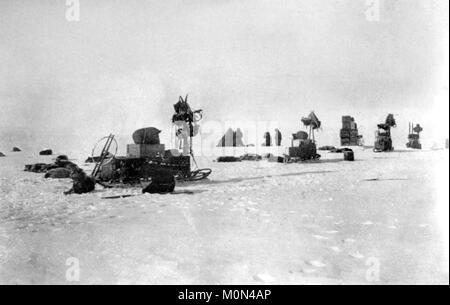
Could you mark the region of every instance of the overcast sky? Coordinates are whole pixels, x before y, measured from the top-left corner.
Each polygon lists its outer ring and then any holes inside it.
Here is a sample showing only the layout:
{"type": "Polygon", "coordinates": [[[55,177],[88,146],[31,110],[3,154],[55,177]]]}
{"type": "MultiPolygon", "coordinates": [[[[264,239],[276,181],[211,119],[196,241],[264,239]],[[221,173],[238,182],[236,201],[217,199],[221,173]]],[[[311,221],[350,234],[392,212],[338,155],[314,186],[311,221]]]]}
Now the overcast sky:
{"type": "Polygon", "coordinates": [[[354,115],[367,141],[372,141],[376,125],[384,120],[388,113],[396,113],[399,126],[395,133],[404,148],[409,120],[421,123],[428,138],[438,141],[448,137],[448,0],[380,0],[379,21],[368,21],[366,0],[290,0],[280,1],[188,0],[140,1],[80,0],[79,22],[66,20],[66,0],[0,0],[0,149],[6,150],[20,139],[39,139],[53,135],[71,135],[74,142],[84,138],[83,146],[94,138],[112,132],[118,134],[131,134],[135,129],[146,126],[160,127],[167,134],[174,103],[179,95],[188,93],[192,107],[205,109],[205,121],[276,121],[286,135],[301,129],[300,118],[314,109],[325,127],[318,136],[322,141],[337,144],[342,115],[354,115]]]}

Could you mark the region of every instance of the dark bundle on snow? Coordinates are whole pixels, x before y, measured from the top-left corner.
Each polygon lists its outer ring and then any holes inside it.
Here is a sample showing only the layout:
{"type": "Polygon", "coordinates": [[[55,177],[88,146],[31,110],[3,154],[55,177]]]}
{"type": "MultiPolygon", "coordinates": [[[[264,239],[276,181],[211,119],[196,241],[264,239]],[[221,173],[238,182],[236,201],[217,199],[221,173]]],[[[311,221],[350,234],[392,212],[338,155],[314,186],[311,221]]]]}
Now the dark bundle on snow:
{"type": "Polygon", "coordinates": [[[352,161],[356,160],[354,158],[354,152],[352,151],[345,151],[344,154],[344,160],[348,161],[352,161]]]}
{"type": "Polygon", "coordinates": [[[74,163],[70,161],[68,161],[67,156],[62,155],[62,156],[57,157],[54,163],[48,165],[47,170],[58,168],[65,168],[71,170],[72,170],[79,167],[74,163]]]}
{"type": "Polygon", "coordinates": [[[240,158],[232,156],[222,156],[217,158],[217,162],[240,162],[241,160],[240,158]]]}
{"type": "Polygon", "coordinates": [[[145,187],[142,191],[142,193],[149,193],[153,194],[155,193],[164,194],[169,193],[174,191],[175,187],[175,178],[172,172],[168,171],[161,170],[153,173],[150,184],[145,187]]]}
{"type": "Polygon", "coordinates": [[[54,152],[50,149],[45,149],[47,150],[43,150],[39,152],[39,155],[52,155],[53,153],[54,152]]]}
{"type": "Polygon", "coordinates": [[[76,193],[77,194],[87,193],[93,191],[95,188],[95,179],[92,177],[87,175],[83,170],[78,167],[74,167],[76,168],[72,168],[71,175],[72,181],[73,179],[73,184],[72,188],[68,191],[64,192],[65,195],[76,193]]]}
{"type": "Polygon", "coordinates": [[[257,154],[246,154],[240,157],[240,159],[244,161],[258,161],[262,160],[262,156],[261,156],[257,154]]]}
{"type": "Polygon", "coordinates": [[[71,170],[66,168],[60,167],[62,168],[55,168],[48,170],[44,176],[44,178],[62,179],[63,178],[70,178],[71,174],[71,170]]]}
{"type": "Polygon", "coordinates": [[[353,150],[349,148],[336,148],[330,151],[330,152],[334,153],[338,153],[353,152],[353,150]]]}
{"type": "Polygon", "coordinates": [[[20,152],[21,150],[21,149],[17,147],[13,147],[12,151],[15,152],[20,152]]]}
{"type": "Polygon", "coordinates": [[[78,167],[76,164],[70,161],[66,160],[60,160],[56,159],[54,165],[57,167],[61,167],[71,169],[78,167]]]}
{"type": "Polygon", "coordinates": [[[287,161],[285,157],[277,156],[275,156],[271,155],[268,159],[269,162],[284,163],[287,161]]]}
{"type": "MultiPolygon", "coordinates": [[[[28,171],[37,173],[41,173],[49,171],[55,169],[61,169],[59,168],[67,169],[69,172],[73,169],[78,167],[77,165],[69,161],[67,155],[61,155],[56,158],[54,163],[49,164],[43,163],[30,164],[26,165],[24,171],[28,171]]],[[[70,178],[66,171],[54,171],[45,177],[47,178],[70,178]]]]}
{"type": "Polygon", "coordinates": [[[5,157],[5,156],[1,151],[0,153],[0,157],[5,157]]]}
{"type": "Polygon", "coordinates": [[[31,164],[25,165],[25,167],[24,171],[26,171],[38,173],[46,172],[49,166],[49,164],[43,163],[37,163],[35,164],[31,164]]]}
{"type": "Polygon", "coordinates": [[[331,151],[336,149],[336,147],[332,146],[321,146],[323,147],[319,147],[318,150],[327,151],[331,151]]]}
{"type": "MultiPolygon", "coordinates": [[[[88,157],[85,161],[85,163],[96,163],[100,161],[101,159],[101,157],[99,156],[95,156],[93,157],[88,157]]],[[[109,158],[113,156],[112,154],[108,153],[106,156],[106,158],[109,158]]]]}

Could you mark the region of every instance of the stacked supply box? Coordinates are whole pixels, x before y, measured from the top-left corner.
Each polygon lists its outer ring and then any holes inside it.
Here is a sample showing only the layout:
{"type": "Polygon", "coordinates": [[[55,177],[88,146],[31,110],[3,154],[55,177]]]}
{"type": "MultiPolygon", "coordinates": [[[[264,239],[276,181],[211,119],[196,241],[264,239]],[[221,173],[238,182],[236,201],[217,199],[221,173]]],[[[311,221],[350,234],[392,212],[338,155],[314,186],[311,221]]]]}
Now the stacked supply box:
{"type": "Polygon", "coordinates": [[[160,157],[164,156],[165,150],[165,146],[162,144],[128,144],[127,147],[127,157],[132,158],[151,158],[160,157]]]}
{"type": "Polygon", "coordinates": [[[357,146],[359,141],[358,140],[359,138],[357,126],[353,117],[349,116],[342,116],[342,128],[340,132],[341,145],[344,146],[357,146]]]}

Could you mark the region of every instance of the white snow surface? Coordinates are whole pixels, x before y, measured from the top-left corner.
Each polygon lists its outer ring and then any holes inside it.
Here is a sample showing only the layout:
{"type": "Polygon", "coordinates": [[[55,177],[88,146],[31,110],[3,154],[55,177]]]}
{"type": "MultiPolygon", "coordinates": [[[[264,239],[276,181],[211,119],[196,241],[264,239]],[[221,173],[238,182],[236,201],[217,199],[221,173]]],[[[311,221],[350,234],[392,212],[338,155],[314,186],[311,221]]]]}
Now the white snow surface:
{"type": "MultiPolygon", "coordinates": [[[[35,156],[26,152],[10,153],[0,159],[0,283],[7,284],[449,284],[448,231],[448,150],[422,151],[401,150],[388,153],[374,153],[370,150],[356,149],[354,162],[343,161],[343,155],[323,152],[321,161],[311,163],[285,164],[246,161],[237,163],[215,163],[212,157],[198,157],[199,167],[211,167],[213,171],[208,181],[177,184],[177,190],[190,190],[195,194],[143,195],[140,187],[105,189],[97,185],[96,190],[88,194],[64,196],[63,191],[70,188],[72,182],[67,179],[47,180],[40,174],[24,172],[23,165],[42,161],[50,163],[55,156],[35,156]],[[69,275],[72,257],[79,262],[79,277],[74,280],[69,275]],[[101,197],[133,193],[137,196],[117,199],[102,199],[101,197]]],[[[73,160],[88,171],[82,159],[73,160]]]]}

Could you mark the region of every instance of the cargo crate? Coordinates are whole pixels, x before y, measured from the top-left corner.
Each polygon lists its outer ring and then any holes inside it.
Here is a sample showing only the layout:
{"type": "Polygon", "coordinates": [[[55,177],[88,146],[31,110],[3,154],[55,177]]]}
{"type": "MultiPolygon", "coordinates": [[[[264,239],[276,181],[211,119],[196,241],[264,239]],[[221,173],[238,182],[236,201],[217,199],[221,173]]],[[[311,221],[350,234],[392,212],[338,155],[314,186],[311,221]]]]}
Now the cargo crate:
{"type": "Polygon", "coordinates": [[[127,157],[132,158],[154,158],[160,156],[164,156],[165,148],[164,144],[128,144],[127,147],[127,157]]]}

